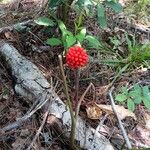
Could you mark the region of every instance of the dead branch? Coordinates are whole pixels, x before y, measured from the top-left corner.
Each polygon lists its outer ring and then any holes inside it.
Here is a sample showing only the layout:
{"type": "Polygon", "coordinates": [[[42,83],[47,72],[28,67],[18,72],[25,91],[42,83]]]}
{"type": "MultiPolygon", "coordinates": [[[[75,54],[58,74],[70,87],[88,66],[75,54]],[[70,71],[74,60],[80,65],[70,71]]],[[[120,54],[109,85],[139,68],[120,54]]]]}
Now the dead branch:
{"type": "Polygon", "coordinates": [[[132,148],[131,144],[127,135],[127,133],[124,127],[123,126],[123,125],[120,118],[119,117],[115,109],[115,105],[114,100],[112,94],[113,88],[111,88],[111,90],[109,92],[110,99],[112,108],[114,112],[114,113],[116,116],[121,130],[124,138],[127,145],[128,149],[132,149],[132,148]]]}

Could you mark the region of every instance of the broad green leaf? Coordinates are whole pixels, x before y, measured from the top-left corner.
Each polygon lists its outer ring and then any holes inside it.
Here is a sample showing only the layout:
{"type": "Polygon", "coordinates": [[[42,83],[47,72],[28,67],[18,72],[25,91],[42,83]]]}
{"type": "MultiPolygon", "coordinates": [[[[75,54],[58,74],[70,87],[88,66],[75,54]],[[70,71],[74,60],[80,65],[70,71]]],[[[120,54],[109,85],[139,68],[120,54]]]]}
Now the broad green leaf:
{"type": "Polygon", "coordinates": [[[127,101],[127,105],[128,109],[132,111],[132,113],[135,109],[135,105],[133,101],[131,100],[133,99],[128,99],[127,101]]]}
{"type": "Polygon", "coordinates": [[[123,101],[127,100],[127,96],[124,94],[117,94],[115,99],[120,102],[124,102],[123,101]]]}
{"type": "Polygon", "coordinates": [[[64,29],[63,31],[66,35],[73,36],[73,33],[69,31],[64,29]]]}
{"type": "Polygon", "coordinates": [[[132,98],[136,98],[137,96],[137,92],[134,90],[133,90],[129,92],[129,96],[132,98]]]}
{"type": "Polygon", "coordinates": [[[76,36],[76,37],[79,42],[83,42],[83,41],[85,38],[86,32],[86,28],[83,28],[76,36]]]}
{"type": "Polygon", "coordinates": [[[97,17],[99,25],[103,28],[107,27],[107,23],[105,11],[105,8],[102,4],[98,4],[97,7],[97,15],[98,19],[97,17]]]}
{"type": "Polygon", "coordinates": [[[57,38],[49,38],[46,43],[52,46],[57,46],[62,44],[61,40],[57,38]]]}
{"type": "Polygon", "coordinates": [[[69,47],[73,45],[74,43],[75,45],[76,39],[74,36],[67,36],[66,39],[67,47],[69,47]]]}
{"type": "Polygon", "coordinates": [[[106,5],[113,9],[116,13],[122,12],[123,8],[121,4],[117,2],[110,1],[108,2],[107,0],[106,5]]]}
{"type": "Polygon", "coordinates": [[[146,108],[149,109],[150,109],[150,100],[147,98],[143,97],[143,102],[146,108]]]}
{"type": "Polygon", "coordinates": [[[141,96],[142,92],[142,90],[140,86],[141,85],[136,84],[135,86],[134,84],[134,89],[139,96],[141,96]]]}
{"type": "Polygon", "coordinates": [[[92,48],[96,48],[97,49],[101,47],[101,44],[97,38],[93,36],[88,35],[84,38],[88,41],[88,46],[90,46],[92,48]]]}
{"type": "Polygon", "coordinates": [[[143,89],[143,94],[144,98],[147,98],[150,102],[150,95],[148,94],[150,94],[148,86],[144,86],[143,89]]]}
{"type": "Polygon", "coordinates": [[[134,98],[134,103],[139,104],[142,102],[142,97],[140,96],[138,96],[134,98]]]}
{"type": "Polygon", "coordinates": [[[61,31],[63,31],[65,29],[66,31],[66,27],[65,24],[61,21],[59,19],[58,24],[58,25],[61,31]]]}
{"type": "Polygon", "coordinates": [[[56,24],[53,22],[54,21],[46,17],[39,17],[38,19],[34,20],[36,24],[46,26],[54,26],[56,24]]]}

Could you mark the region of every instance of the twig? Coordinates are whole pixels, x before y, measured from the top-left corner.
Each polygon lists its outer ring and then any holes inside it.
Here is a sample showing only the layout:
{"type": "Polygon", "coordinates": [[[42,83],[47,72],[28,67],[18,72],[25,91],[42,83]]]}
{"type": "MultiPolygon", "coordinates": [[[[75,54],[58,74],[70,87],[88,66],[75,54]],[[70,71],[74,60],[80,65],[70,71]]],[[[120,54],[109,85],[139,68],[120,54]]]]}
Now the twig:
{"type": "Polygon", "coordinates": [[[42,44],[46,46],[46,45],[38,36],[33,33],[34,32],[29,31],[29,33],[38,39],[42,44]]]}
{"type": "Polygon", "coordinates": [[[38,137],[41,132],[41,130],[42,130],[44,126],[46,121],[49,114],[50,109],[51,105],[51,102],[49,102],[48,108],[44,115],[44,117],[42,123],[35,136],[31,143],[27,149],[28,150],[30,150],[38,137]]]}
{"type": "Polygon", "coordinates": [[[77,105],[77,106],[75,114],[75,120],[76,120],[79,113],[80,107],[81,104],[86,94],[92,86],[94,90],[96,88],[94,86],[91,82],[85,91],[82,95],[77,105]]]}
{"type": "Polygon", "coordinates": [[[123,125],[120,118],[119,117],[115,109],[115,105],[114,100],[112,94],[112,90],[113,92],[114,87],[112,87],[109,92],[109,96],[111,101],[112,111],[113,109],[114,113],[116,116],[121,130],[124,138],[127,146],[129,148],[127,149],[132,149],[132,148],[131,144],[127,135],[127,133],[124,127],[123,126],[123,125]]]}

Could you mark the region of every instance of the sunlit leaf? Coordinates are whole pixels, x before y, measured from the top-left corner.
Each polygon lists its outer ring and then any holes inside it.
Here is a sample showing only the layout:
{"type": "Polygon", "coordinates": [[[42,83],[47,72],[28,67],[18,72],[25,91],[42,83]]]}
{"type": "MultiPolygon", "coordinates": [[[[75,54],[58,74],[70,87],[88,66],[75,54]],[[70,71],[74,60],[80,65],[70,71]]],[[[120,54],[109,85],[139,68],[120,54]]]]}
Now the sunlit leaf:
{"type": "Polygon", "coordinates": [[[55,24],[53,20],[46,17],[39,17],[38,19],[34,20],[36,24],[37,23],[38,25],[49,26],[54,26],[55,24]]]}
{"type": "Polygon", "coordinates": [[[67,36],[66,39],[67,47],[69,47],[73,45],[74,43],[75,45],[76,39],[74,36],[67,36]]]}
{"type": "Polygon", "coordinates": [[[89,47],[98,49],[101,45],[101,44],[97,38],[93,36],[88,35],[84,38],[88,41],[88,45],[89,47]]]}
{"type": "Polygon", "coordinates": [[[128,97],[124,94],[117,94],[115,99],[120,102],[122,102],[126,100],[127,98],[128,97]]]}
{"type": "Polygon", "coordinates": [[[79,42],[83,42],[83,41],[85,38],[86,32],[86,28],[83,28],[76,36],[76,37],[79,42]]]}

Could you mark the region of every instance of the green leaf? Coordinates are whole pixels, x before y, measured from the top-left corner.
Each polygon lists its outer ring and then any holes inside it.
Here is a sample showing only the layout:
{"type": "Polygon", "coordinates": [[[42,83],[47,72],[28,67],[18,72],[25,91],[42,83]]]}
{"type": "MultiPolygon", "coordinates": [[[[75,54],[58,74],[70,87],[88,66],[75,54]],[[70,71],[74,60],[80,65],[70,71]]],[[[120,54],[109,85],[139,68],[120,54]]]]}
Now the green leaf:
{"type": "Polygon", "coordinates": [[[99,25],[103,28],[107,27],[107,23],[105,11],[105,8],[102,4],[98,4],[97,7],[97,15],[98,19],[97,17],[99,25]]]}
{"type": "Polygon", "coordinates": [[[69,47],[73,45],[74,43],[75,45],[76,39],[74,36],[67,36],[66,39],[67,47],[69,47]]]}
{"type": "Polygon", "coordinates": [[[150,109],[150,100],[144,97],[143,98],[143,102],[146,108],[149,109],[150,109]]]}
{"type": "Polygon", "coordinates": [[[57,46],[62,44],[61,40],[57,38],[49,38],[46,43],[52,46],[57,46]]]}
{"type": "Polygon", "coordinates": [[[135,105],[133,101],[131,100],[133,99],[128,99],[127,102],[127,106],[129,110],[134,111],[135,109],[135,105]]]}
{"type": "Polygon", "coordinates": [[[133,90],[129,92],[129,96],[132,98],[136,98],[137,96],[137,92],[134,90],[133,90]]]}
{"type": "Polygon", "coordinates": [[[150,99],[149,90],[148,86],[144,86],[143,89],[143,102],[146,108],[150,109],[150,99]]]}
{"type": "Polygon", "coordinates": [[[101,44],[97,38],[93,36],[88,35],[84,38],[88,41],[88,46],[92,48],[96,48],[97,49],[101,47],[101,44]]]}
{"type": "Polygon", "coordinates": [[[39,25],[48,26],[54,26],[55,25],[54,21],[46,17],[39,17],[38,19],[34,20],[35,23],[39,25]]]}
{"type": "Polygon", "coordinates": [[[66,31],[66,27],[65,24],[61,21],[59,19],[58,24],[58,25],[61,31],[63,31],[65,29],[66,31]]]}
{"type": "Polygon", "coordinates": [[[127,98],[128,97],[124,94],[117,94],[116,98],[115,99],[120,102],[122,102],[126,100],[127,98]]]}
{"type": "Polygon", "coordinates": [[[134,98],[134,103],[139,104],[142,102],[142,97],[138,96],[134,98]]]}
{"type": "Polygon", "coordinates": [[[150,101],[149,89],[148,86],[144,86],[143,89],[143,96],[149,100],[150,101]]]}
{"type": "Polygon", "coordinates": [[[141,96],[142,92],[142,91],[141,87],[137,84],[135,85],[134,86],[134,90],[136,91],[137,95],[141,96]]]}
{"type": "Polygon", "coordinates": [[[80,43],[84,41],[83,40],[85,39],[86,32],[86,28],[83,28],[76,36],[77,39],[80,43]]]}
{"type": "Polygon", "coordinates": [[[108,3],[108,0],[105,4],[111,8],[117,13],[122,12],[123,8],[121,4],[117,2],[109,1],[108,3]]]}

